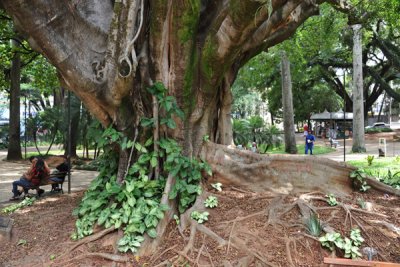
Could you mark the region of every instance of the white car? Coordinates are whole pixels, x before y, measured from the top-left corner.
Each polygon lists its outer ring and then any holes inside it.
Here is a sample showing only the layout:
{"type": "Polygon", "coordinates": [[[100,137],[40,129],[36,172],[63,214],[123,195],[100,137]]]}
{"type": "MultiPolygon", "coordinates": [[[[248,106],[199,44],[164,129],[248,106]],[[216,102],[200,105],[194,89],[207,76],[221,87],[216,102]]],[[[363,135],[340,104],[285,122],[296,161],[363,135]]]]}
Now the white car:
{"type": "Polygon", "coordinates": [[[383,122],[378,122],[374,123],[374,124],[370,126],[366,126],[365,128],[367,129],[376,128],[390,128],[390,125],[383,122]]]}

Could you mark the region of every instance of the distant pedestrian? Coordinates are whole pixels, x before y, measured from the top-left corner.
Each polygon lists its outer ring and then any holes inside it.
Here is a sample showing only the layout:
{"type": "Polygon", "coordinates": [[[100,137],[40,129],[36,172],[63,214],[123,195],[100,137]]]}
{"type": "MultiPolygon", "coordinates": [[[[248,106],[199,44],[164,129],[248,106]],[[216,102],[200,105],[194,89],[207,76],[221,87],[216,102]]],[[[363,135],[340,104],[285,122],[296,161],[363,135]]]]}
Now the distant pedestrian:
{"type": "Polygon", "coordinates": [[[257,145],[256,142],[253,142],[252,144],[251,151],[257,153],[258,151],[257,145]]]}
{"type": "Polygon", "coordinates": [[[305,154],[308,154],[308,150],[310,150],[310,155],[314,154],[313,153],[313,148],[315,140],[315,139],[314,135],[313,135],[311,130],[309,130],[307,135],[306,138],[305,150],[305,154]]]}

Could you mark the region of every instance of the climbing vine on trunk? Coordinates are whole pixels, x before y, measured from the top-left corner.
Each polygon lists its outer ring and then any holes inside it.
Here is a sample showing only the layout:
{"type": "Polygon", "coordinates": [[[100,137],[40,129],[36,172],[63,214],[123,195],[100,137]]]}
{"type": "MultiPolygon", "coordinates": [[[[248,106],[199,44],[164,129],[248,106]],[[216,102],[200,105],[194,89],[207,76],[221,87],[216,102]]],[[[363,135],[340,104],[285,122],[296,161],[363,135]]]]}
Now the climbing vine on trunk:
{"type": "MultiPolygon", "coordinates": [[[[118,242],[119,251],[126,252],[130,251],[136,252],[144,238],[145,233],[152,238],[156,238],[157,234],[156,228],[160,220],[164,218],[164,212],[170,208],[166,205],[161,203],[161,199],[167,179],[167,175],[175,177],[175,182],[169,195],[169,199],[175,199],[179,202],[178,209],[181,214],[191,206],[202,191],[200,184],[203,170],[211,174],[211,170],[208,164],[183,155],[182,149],[176,141],[166,136],[158,140],[159,151],[151,151],[153,143],[153,134],[143,143],[128,139],[121,133],[111,127],[104,131],[100,144],[104,148],[104,153],[101,157],[101,167],[99,176],[92,182],[81,203],[74,213],[79,218],[76,222],[76,230],[72,237],[74,239],[79,239],[92,234],[95,224],[109,228],[121,229],[125,235],[118,242]],[[122,183],[117,182],[118,162],[118,153],[119,149],[132,149],[134,161],[129,167],[122,183]],[[159,161],[162,167],[159,179],[154,179],[153,170],[159,161]]],[[[167,90],[162,84],[158,83],[148,89],[157,99],[161,113],[164,117],[160,117],[160,125],[164,125],[168,128],[175,128],[174,116],[183,117],[183,113],[179,109],[174,98],[165,94],[167,90]]],[[[144,118],[141,122],[142,127],[155,128],[153,118],[144,118]]]]}

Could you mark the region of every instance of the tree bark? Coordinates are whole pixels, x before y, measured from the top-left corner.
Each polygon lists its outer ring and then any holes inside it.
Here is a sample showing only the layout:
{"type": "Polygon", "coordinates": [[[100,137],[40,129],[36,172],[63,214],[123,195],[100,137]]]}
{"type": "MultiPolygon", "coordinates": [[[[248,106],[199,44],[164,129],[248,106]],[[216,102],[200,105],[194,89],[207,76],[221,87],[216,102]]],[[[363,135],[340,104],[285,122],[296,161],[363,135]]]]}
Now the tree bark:
{"type": "Polygon", "coordinates": [[[20,92],[21,64],[20,53],[18,52],[18,48],[19,44],[16,40],[11,40],[14,53],[12,60],[11,73],[10,107],[10,116],[9,139],[9,143],[8,147],[7,160],[18,160],[22,159],[22,156],[20,140],[20,92]]]}
{"type": "Polygon", "coordinates": [[[284,127],[285,151],[291,154],[297,154],[297,149],[295,135],[294,118],[293,105],[292,90],[292,86],[290,68],[290,63],[285,52],[286,51],[281,51],[282,60],[281,61],[282,92],[283,113],[284,127]]]}
{"type": "Polygon", "coordinates": [[[363,89],[362,61],[362,30],[360,24],[351,25],[354,33],[353,38],[354,45],[353,43],[353,97],[353,139],[352,152],[358,153],[366,151],[365,146],[364,112],[363,89]]]}

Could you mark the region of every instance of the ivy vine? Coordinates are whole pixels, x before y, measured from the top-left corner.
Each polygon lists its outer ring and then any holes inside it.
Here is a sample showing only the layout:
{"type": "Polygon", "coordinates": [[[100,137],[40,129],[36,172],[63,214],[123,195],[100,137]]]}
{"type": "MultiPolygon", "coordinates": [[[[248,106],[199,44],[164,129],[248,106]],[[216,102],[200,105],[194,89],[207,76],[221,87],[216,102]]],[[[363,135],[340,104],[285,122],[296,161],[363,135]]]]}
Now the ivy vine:
{"type": "MultiPolygon", "coordinates": [[[[203,170],[211,175],[211,169],[207,163],[183,155],[182,149],[176,141],[170,138],[162,138],[158,141],[159,151],[152,151],[153,137],[148,138],[144,143],[135,142],[126,138],[122,133],[111,127],[105,130],[99,142],[99,146],[103,148],[104,152],[100,159],[100,169],[98,177],[91,183],[80,204],[73,212],[78,217],[76,224],[76,230],[72,235],[72,239],[79,239],[92,234],[96,224],[106,228],[113,227],[123,230],[124,236],[118,241],[118,247],[121,252],[136,252],[144,238],[145,233],[152,238],[157,238],[156,228],[168,207],[160,203],[166,180],[166,175],[172,175],[176,181],[169,195],[169,199],[177,199],[179,212],[182,213],[192,205],[201,191],[200,183],[203,170]],[[133,149],[136,153],[137,159],[129,168],[123,184],[117,183],[118,155],[113,148],[117,143],[123,149],[133,149]],[[163,161],[161,174],[158,180],[152,180],[150,176],[153,168],[157,165],[158,161],[163,161]]],[[[175,98],[167,95],[167,90],[161,83],[157,83],[148,90],[157,98],[160,112],[163,116],[160,120],[160,124],[172,129],[176,127],[174,116],[183,119],[184,114],[178,107],[175,98]]],[[[143,118],[140,125],[145,128],[151,128],[155,127],[153,118],[143,118]]]]}

